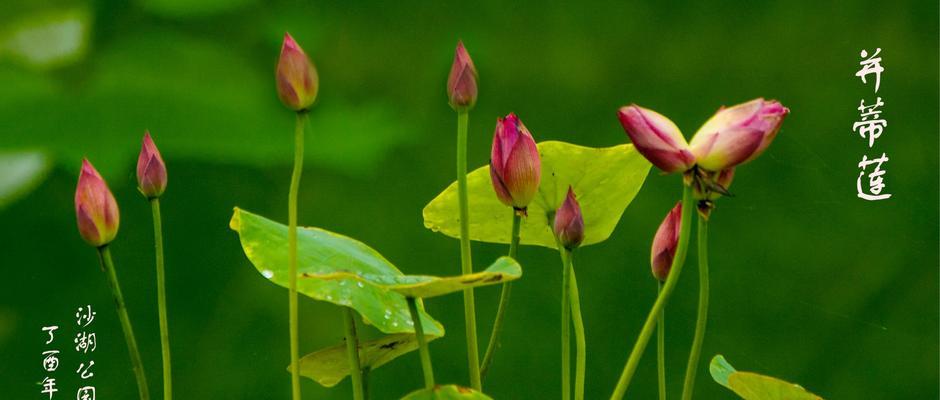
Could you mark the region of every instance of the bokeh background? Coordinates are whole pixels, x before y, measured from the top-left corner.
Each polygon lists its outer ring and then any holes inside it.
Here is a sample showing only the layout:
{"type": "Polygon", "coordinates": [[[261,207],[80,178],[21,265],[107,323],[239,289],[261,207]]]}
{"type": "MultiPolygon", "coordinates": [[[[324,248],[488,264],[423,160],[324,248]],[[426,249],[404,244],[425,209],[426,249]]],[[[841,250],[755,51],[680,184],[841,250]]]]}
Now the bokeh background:
{"type": "MultiPolygon", "coordinates": [[[[604,147],[628,141],[614,115],[618,107],[633,101],[664,113],[691,135],[717,108],[762,96],[779,99],[792,110],[776,142],[761,158],[739,169],[732,189],[737,196],[720,200],[711,225],[712,303],[696,398],[733,398],[707,375],[705,364],[720,352],[739,368],[785,378],[831,399],[934,399],[938,397],[938,340],[938,5],[936,1],[637,2],[613,1],[582,4],[523,2],[300,2],[245,0],[4,0],[0,17],[0,149],[42,151],[22,164],[5,159],[0,176],[7,185],[0,210],[3,275],[0,293],[0,382],[5,398],[38,398],[45,325],[63,326],[55,342],[64,353],[57,396],[74,397],[78,359],[71,347],[75,308],[90,303],[98,310],[94,378],[100,398],[133,398],[136,392],[117,318],[95,254],[76,233],[72,196],[82,156],[88,156],[105,175],[121,206],[122,228],[112,248],[155,398],[160,396],[160,363],[150,213],[136,189],[133,166],[144,129],[151,130],[168,164],[170,180],[163,204],[175,387],[177,399],[285,399],[289,394],[286,290],[267,283],[248,262],[227,222],[235,205],[285,222],[294,117],[276,101],[273,73],[282,34],[288,29],[317,63],[322,87],[308,134],[306,167],[301,188],[300,222],[347,234],[370,244],[408,273],[453,274],[459,271],[458,242],[423,228],[421,208],[454,179],[455,117],[447,105],[444,86],[456,40],[463,38],[480,72],[480,97],[470,119],[470,168],[487,163],[495,118],[514,110],[536,137],[604,147]],[[861,49],[882,48],[884,71],[880,92],[889,126],[872,151],[852,129],[860,99],[874,101],[873,89],[855,77],[861,49]],[[854,197],[859,159],[887,152],[887,202],[866,202],[854,197]],[[10,188],[24,176],[27,186],[10,188]]],[[[679,178],[652,172],[609,241],[582,249],[576,259],[589,347],[587,398],[609,396],[657,290],[648,266],[650,240],[662,217],[680,196],[679,178]]],[[[526,276],[516,284],[501,347],[485,389],[496,398],[529,399],[558,397],[559,255],[546,249],[525,247],[519,252],[526,276]]],[[[667,314],[669,392],[678,394],[694,323],[697,288],[694,250],[667,314]]],[[[431,344],[438,382],[467,383],[461,295],[429,300],[427,309],[448,328],[447,336],[431,344]]],[[[333,306],[301,298],[301,346],[303,354],[341,341],[341,312],[333,306]]],[[[394,399],[422,385],[416,352],[370,374],[373,399],[394,399]]],[[[641,363],[628,398],[655,398],[655,359],[652,345],[641,363]]],[[[499,288],[477,290],[481,343],[487,339],[499,288]]],[[[350,399],[348,380],[329,390],[305,379],[305,399],[350,399]]],[[[490,260],[507,251],[503,245],[474,244],[475,260],[490,260]]]]}

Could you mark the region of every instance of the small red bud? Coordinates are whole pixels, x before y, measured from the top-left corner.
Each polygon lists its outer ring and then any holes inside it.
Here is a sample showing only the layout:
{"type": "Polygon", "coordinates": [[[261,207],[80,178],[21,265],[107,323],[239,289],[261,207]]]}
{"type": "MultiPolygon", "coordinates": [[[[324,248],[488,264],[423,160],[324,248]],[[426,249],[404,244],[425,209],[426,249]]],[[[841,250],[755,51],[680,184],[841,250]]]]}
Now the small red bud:
{"type": "Polygon", "coordinates": [[[119,210],[115,199],[104,180],[87,159],[84,159],[74,198],[79,233],[86,242],[93,246],[98,247],[106,245],[112,241],[116,235],[119,227],[119,210]]]}
{"type": "Polygon", "coordinates": [[[467,111],[473,108],[477,99],[477,80],[478,78],[477,71],[471,59],[462,42],[463,41],[459,41],[456,48],[455,55],[448,79],[447,88],[449,103],[453,109],[459,112],[463,111],[467,111]]]}
{"type": "Polygon", "coordinates": [[[137,164],[137,171],[138,188],[141,193],[149,199],[157,198],[161,196],[165,190],[167,183],[167,173],[165,164],[159,151],[151,138],[149,131],[145,131],[141,150],[137,164]]]}
{"type": "Polygon", "coordinates": [[[276,78],[278,95],[283,104],[292,110],[297,111],[305,110],[313,104],[317,96],[319,84],[318,74],[313,63],[289,33],[285,34],[276,70],[276,78]]]}
{"type": "Polygon", "coordinates": [[[555,235],[563,246],[567,249],[571,250],[579,246],[582,242],[584,238],[584,223],[582,213],[572,188],[569,186],[565,200],[562,205],[557,211],[555,215],[553,229],[555,235]]]}
{"type": "Polygon", "coordinates": [[[677,202],[673,209],[668,213],[657,230],[654,237],[651,253],[651,267],[653,276],[660,281],[664,281],[667,279],[675,254],[679,238],[679,234],[681,219],[682,206],[681,202],[677,202]]]}

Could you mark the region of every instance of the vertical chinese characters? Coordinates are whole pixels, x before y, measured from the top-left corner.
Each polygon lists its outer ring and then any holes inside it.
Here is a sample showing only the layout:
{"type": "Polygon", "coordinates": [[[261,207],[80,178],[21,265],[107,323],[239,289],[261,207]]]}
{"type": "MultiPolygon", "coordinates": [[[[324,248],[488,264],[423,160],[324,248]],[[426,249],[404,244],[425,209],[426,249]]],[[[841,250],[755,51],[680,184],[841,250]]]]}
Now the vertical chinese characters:
{"type": "MultiPolygon", "coordinates": [[[[42,352],[43,359],[41,364],[46,374],[40,384],[41,388],[40,393],[47,396],[51,400],[58,390],[55,377],[49,376],[59,368],[59,355],[60,351],[56,349],[47,349],[42,352]]],[[[48,335],[48,339],[43,343],[47,346],[52,345],[55,340],[55,332],[59,327],[55,325],[41,327],[43,332],[48,335]]]]}
{"type": "MultiPolygon", "coordinates": [[[[882,153],[880,157],[869,159],[868,155],[863,155],[862,160],[857,164],[860,171],[856,181],[857,197],[869,201],[883,200],[891,197],[890,193],[882,193],[886,186],[884,176],[886,172],[882,165],[889,160],[887,153],[882,153]],[[868,178],[866,184],[863,180],[866,174],[868,178]]],[[[869,148],[874,148],[876,140],[882,136],[887,125],[887,120],[881,117],[884,100],[878,96],[874,102],[867,104],[864,99],[860,100],[858,108],[860,118],[853,125],[853,131],[857,132],[863,139],[867,139],[869,148]]],[[[880,88],[881,74],[884,70],[881,64],[881,48],[877,48],[871,55],[866,49],[860,52],[861,60],[858,64],[862,67],[854,74],[865,84],[869,84],[869,76],[874,75],[874,92],[877,93],[880,88]]]]}
{"type": "Polygon", "coordinates": [[[75,346],[75,350],[80,356],[81,361],[75,372],[81,380],[83,386],[76,391],[76,400],[95,400],[95,387],[91,385],[90,379],[94,377],[94,373],[91,368],[96,364],[89,353],[94,353],[97,347],[96,334],[90,328],[95,319],[96,314],[91,305],[87,305],[78,308],[75,314],[76,324],[79,330],[74,340],[75,346]]]}

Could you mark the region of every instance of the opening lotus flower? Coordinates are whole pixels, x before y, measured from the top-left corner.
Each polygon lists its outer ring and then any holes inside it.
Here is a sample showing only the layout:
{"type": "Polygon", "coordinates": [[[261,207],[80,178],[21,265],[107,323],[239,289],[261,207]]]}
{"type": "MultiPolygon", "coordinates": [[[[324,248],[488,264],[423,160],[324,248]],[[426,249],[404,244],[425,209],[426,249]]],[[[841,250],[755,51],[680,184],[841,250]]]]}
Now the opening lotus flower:
{"type": "Polygon", "coordinates": [[[279,98],[284,105],[295,111],[303,111],[310,107],[316,99],[318,93],[319,81],[318,75],[313,63],[289,33],[285,34],[276,70],[277,91],[279,98]]]}
{"type": "Polygon", "coordinates": [[[160,153],[152,139],[148,130],[144,136],[141,150],[137,164],[137,173],[138,187],[141,193],[149,199],[160,197],[165,190],[167,183],[167,173],[165,164],[160,153]]]}
{"type": "Polygon", "coordinates": [[[88,160],[84,158],[74,198],[78,229],[81,236],[86,242],[95,247],[99,247],[109,244],[115,237],[119,227],[119,210],[115,199],[104,180],[88,160]]]}
{"type": "Polygon", "coordinates": [[[460,40],[456,47],[454,59],[449,75],[447,85],[447,91],[450,105],[457,111],[465,111],[473,108],[476,102],[478,93],[477,84],[478,75],[475,67],[466,49],[460,40]]]}
{"type": "Polygon", "coordinates": [[[755,158],[761,154],[773,140],[789,110],[774,100],[769,101],[759,98],[728,108],[722,108],[697,131],[690,144],[691,149],[699,166],[710,171],[719,171],[731,168],[755,158]]]}
{"type": "Polygon", "coordinates": [[[686,171],[695,164],[695,160],[684,137],[679,129],[671,120],[656,112],[633,104],[619,109],[618,116],[621,124],[637,150],[653,164],[665,172],[669,173],[686,171]]]}
{"type": "Polygon", "coordinates": [[[656,232],[653,240],[651,252],[651,265],[652,275],[661,282],[665,282],[667,278],[673,262],[678,244],[681,219],[682,205],[680,201],[672,208],[662,222],[656,232]]]}
{"type": "Polygon", "coordinates": [[[504,118],[498,118],[494,135],[490,161],[490,174],[493,186],[499,200],[504,204],[519,210],[525,210],[534,197],[538,190],[541,174],[541,164],[539,154],[534,140],[530,133],[515,114],[511,113],[504,118]]]}
{"type": "Polygon", "coordinates": [[[722,108],[698,130],[691,141],[687,143],[678,127],[670,120],[657,112],[635,105],[622,107],[618,114],[621,124],[637,150],[653,164],[667,173],[684,172],[696,166],[712,172],[729,170],[760,155],[772,142],[789,110],[777,101],[759,98],[728,108],[722,108]]]}
{"type": "Polygon", "coordinates": [[[584,238],[584,223],[582,213],[578,202],[572,188],[569,186],[565,199],[561,207],[557,211],[554,219],[553,230],[555,235],[564,248],[571,250],[579,246],[582,242],[584,238]]]}

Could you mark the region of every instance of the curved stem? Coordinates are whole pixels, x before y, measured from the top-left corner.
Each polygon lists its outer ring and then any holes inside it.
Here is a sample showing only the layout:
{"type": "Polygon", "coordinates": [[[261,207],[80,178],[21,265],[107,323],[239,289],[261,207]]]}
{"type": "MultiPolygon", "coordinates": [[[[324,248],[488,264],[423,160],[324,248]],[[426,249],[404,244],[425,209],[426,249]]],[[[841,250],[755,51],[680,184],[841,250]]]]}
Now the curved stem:
{"type": "Polygon", "coordinates": [[[299,361],[298,303],[297,288],[297,198],[302,170],[304,146],[304,127],[306,120],[306,112],[298,112],[296,116],[295,131],[295,145],[294,162],[289,192],[288,207],[288,235],[289,296],[290,350],[292,385],[292,400],[301,400],[299,361]]]}
{"type": "MultiPolygon", "coordinates": [[[[505,282],[502,288],[500,300],[491,335],[481,366],[481,381],[486,376],[498,343],[498,339],[502,328],[502,323],[509,301],[511,293],[511,282],[505,282]]],[[[513,210],[513,217],[511,237],[509,251],[509,257],[516,259],[520,236],[521,217],[520,212],[513,210]]]]}
{"type": "Polygon", "coordinates": [[[694,337],[688,361],[685,377],[682,395],[682,400],[691,400],[702,346],[706,329],[709,297],[709,285],[707,251],[707,220],[703,217],[699,215],[698,224],[698,244],[697,242],[698,255],[700,288],[699,297],[698,313],[694,337]]]}
{"type": "Polygon", "coordinates": [[[350,366],[350,373],[353,389],[353,396],[354,400],[364,400],[363,379],[358,349],[359,345],[353,310],[348,307],[344,307],[345,338],[347,350],[347,355],[350,366]]]}
{"type": "Polygon", "coordinates": [[[562,399],[566,400],[570,399],[571,390],[570,385],[570,304],[569,295],[570,297],[570,280],[571,276],[570,259],[570,253],[565,248],[560,246],[561,250],[563,265],[563,269],[561,311],[561,334],[562,380],[561,384],[562,390],[562,399]]]}
{"type": "Polygon", "coordinates": [[[99,259],[106,274],[108,281],[117,310],[118,315],[126,341],[133,370],[137,381],[139,396],[141,400],[149,400],[150,396],[141,358],[138,348],[136,339],[131,324],[110,253],[109,247],[106,245],[98,248],[99,259]]]}
{"type": "Polygon", "coordinates": [[[157,198],[150,199],[153,217],[156,265],[158,308],[161,343],[162,354],[163,378],[163,384],[164,400],[172,400],[172,387],[171,360],[169,343],[168,324],[166,301],[164,260],[162,222],[159,199],[157,198]]]}
{"type": "Polygon", "coordinates": [[[668,277],[661,292],[654,303],[648,315],[638,338],[635,343],[627,362],[611,397],[612,400],[622,399],[627,389],[656,324],[657,319],[668,301],[676,285],[685,261],[691,225],[691,216],[695,209],[694,203],[691,193],[691,187],[683,184],[683,195],[679,242],[668,277]]]}
{"type": "Polygon", "coordinates": [[[586,360],[586,342],[580,304],[579,293],[571,254],[569,254],[568,261],[568,267],[570,275],[570,306],[576,341],[576,363],[575,386],[575,400],[584,400],[584,395],[586,360]]]}
{"type": "MultiPolygon", "coordinates": [[[[666,400],[665,364],[665,329],[664,318],[665,312],[660,312],[657,324],[657,354],[658,378],[659,400],[666,400]]],[[[658,286],[657,295],[662,292],[663,283],[657,280],[658,286]]]]}
{"type": "MultiPolygon", "coordinates": [[[[460,247],[462,275],[473,274],[469,233],[469,212],[467,188],[467,136],[468,114],[465,110],[458,113],[457,174],[459,205],[459,213],[461,226],[460,247]]],[[[473,288],[468,288],[463,290],[468,359],[471,387],[481,392],[482,386],[480,375],[480,368],[476,330],[475,305],[473,288]]]]}
{"type": "Polygon", "coordinates": [[[421,322],[416,303],[416,299],[412,297],[408,297],[407,300],[409,309],[414,326],[415,332],[419,346],[419,351],[425,383],[425,387],[428,389],[433,389],[435,385],[429,349],[421,322]]]}

